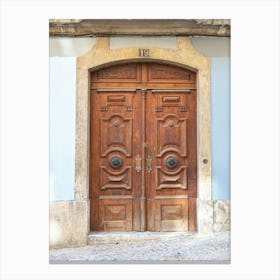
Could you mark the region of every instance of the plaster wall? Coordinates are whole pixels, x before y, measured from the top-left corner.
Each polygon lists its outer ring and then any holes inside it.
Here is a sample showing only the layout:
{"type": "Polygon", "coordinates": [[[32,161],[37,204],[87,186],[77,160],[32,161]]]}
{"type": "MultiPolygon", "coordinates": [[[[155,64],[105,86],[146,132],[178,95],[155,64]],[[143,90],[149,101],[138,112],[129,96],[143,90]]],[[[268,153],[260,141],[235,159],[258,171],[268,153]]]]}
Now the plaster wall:
{"type": "MultiPolygon", "coordinates": [[[[49,56],[66,57],[78,57],[85,54],[93,47],[97,40],[97,37],[85,38],[74,38],[54,37],[50,38],[49,45],[49,56]]],[[[114,49],[132,47],[140,47],[151,46],[156,47],[174,49],[178,49],[177,40],[175,36],[160,36],[156,37],[148,36],[115,36],[110,38],[110,49],[114,49]]],[[[190,37],[190,40],[194,48],[199,52],[205,56],[210,57],[230,57],[230,38],[196,37],[190,37]]]]}
{"type": "Polygon", "coordinates": [[[50,150],[50,200],[73,200],[74,196],[75,144],[75,103],[76,71],[76,58],[61,58],[51,57],[49,62],[50,70],[49,82],[50,88],[50,92],[49,99],[50,103],[49,110],[49,119],[50,123],[49,128],[50,136],[49,140],[50,150]]]}
{"type": "Polygon", "coordinates": [[[196,49],[202,54],[208,57],[230,57],[230,38],[224,37],[218,37],[220,38],[214,37],[192,37],[190,40],[195,49],[196,49]]]}
{"type": "Polygon", "coordinates": [[[230,198],[230,59],[227,57],[212,57],[211,60],[211,142],[212,164],[212,199],[217,200],[222,200],[220,199],[229,200],[230,198]]]}
{"type": "Polygon", "coordinates": [[[116,49],[132,47],[155,47],[171,49],[177,49],[178,45],[177,44],[177,40],[175,36],[160,36],[156,37],[146,36],[132,36],[130,37],[119,36],[115,37],[111,37],[110,40],[110,49],[116,49]]]}
{"type": "Polygon", "coordinates": [[[82,55],[90,50],[95,43],[96,42],[96,38],[95,37],[91,38],[69,38],[59,37],[49,38],[49,55],[52,57],[77,57],[82,55]]]}

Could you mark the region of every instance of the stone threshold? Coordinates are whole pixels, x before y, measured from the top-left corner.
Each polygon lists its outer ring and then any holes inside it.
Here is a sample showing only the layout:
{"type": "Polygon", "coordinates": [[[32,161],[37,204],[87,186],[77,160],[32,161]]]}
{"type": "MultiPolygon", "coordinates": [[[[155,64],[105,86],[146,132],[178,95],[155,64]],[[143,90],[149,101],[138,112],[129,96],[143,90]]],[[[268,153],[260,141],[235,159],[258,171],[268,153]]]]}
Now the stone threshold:
{"type": "Polygon", "coordinates": [[[88,245],[105,244],[109,244],[123,242],[132,242],[152,240],[161,240],[175,237],[192,236],[196,235],[198,233],[196,232],[149,232],[151,231],[139,232],[134,231],[130,232],[90,232],[88,236],[88,245]]]}

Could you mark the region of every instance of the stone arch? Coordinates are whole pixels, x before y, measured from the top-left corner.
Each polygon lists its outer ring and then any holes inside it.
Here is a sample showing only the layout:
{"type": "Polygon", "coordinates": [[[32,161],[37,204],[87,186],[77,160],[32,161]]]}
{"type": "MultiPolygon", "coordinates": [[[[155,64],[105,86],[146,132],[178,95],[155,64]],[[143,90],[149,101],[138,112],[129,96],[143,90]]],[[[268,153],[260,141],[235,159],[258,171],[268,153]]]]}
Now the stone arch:
{"type": "Polygon", "coordinates": [[[188,37],[177,37],[177,49],[171,49],[148,46],[149,50],[149,58],[139,58],[139,48],[134,47],[115,49],[110,49],[109,42],[110,38],[106,37],[99,37],[90,51],[84,55],[77,58],[76,125],[75,177],[75,201],[83,202],[83,210],[81,210],[86,217],[87,223],[87,232],[83,234],[85,239],[89,231],[89,130],[89,90],[90,72],[105,67],[120,63],[142,61],[151,61],[170,64],[191,70],[197,72],[197,158],[198,181],[197,226],[199,232],[208,232],[212,231],[212,220],[208,217],[212,215],[209,208],[211,197],[211,157],[210,134],[210,63],[209,59],[195,50],[188,37]]]}

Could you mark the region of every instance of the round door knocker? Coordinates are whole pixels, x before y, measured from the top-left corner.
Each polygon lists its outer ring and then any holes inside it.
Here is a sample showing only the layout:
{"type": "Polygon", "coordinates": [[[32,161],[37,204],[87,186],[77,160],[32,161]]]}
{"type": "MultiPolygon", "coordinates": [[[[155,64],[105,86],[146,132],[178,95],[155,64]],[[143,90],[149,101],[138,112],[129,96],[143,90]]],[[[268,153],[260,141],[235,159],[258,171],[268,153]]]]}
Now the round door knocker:
{"type": "Polygon", "coordinates": [[[168,158],[167,156],[166,163],[167,167],[172,169],[176,167],[177,167],[178,162],[177,158],[173,156],[169,156],[168,158]]]}
{"type": "Polygon", "coordinates": [[[122,165],[123,161],[120,156],[115,156],[111,157],[109,161],[112,168],[116,168],[115,169],[120,167],[122,165]]]}

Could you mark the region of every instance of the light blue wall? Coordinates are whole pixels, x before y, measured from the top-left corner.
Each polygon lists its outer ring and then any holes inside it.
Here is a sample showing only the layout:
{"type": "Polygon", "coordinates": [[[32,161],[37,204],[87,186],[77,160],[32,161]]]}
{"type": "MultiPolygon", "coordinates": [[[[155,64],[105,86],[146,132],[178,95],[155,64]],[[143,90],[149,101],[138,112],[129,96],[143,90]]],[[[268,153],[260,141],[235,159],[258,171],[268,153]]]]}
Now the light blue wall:
{"type": "Polygon", "coordinates": [[[230,199],[230,38],[198,37],[193,37],[191,40],[192,44],[197,50],[199,52],[211,59],[211,133],[212,167],[212,199],[230,199]]]}
{"type": "Polygon", "coordinates": [[[230,58],[226,57],[212,57],[211,60],[211,135],[212,157],[212,199],[230,199],[230,58]]]}
{"type": "Polygon", "coordinates": [[[74,200],[74,175],[75,153],[75,99],[76,77],[76,58],[55,57],[51,57],[49,66],[50,80],[50,152],[50,200],[74,200]]]}

